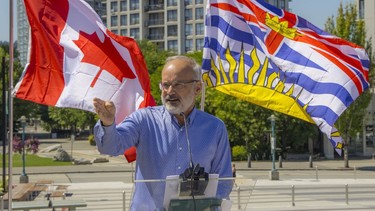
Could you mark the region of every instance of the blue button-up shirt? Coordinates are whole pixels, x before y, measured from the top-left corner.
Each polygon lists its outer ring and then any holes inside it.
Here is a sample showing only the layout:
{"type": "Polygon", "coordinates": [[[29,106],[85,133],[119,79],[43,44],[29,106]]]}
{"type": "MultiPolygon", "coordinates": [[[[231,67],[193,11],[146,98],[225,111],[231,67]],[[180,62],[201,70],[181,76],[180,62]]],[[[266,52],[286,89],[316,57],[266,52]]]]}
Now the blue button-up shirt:
{"type": "MultiPolygon", "coordinates": [[[[102,127],[99,121],[94,128],[95,138],[99,152],[113,156],[122,155],[125,149],[136,146],[137,150],[136,175],[136,180],[152,180],[164,179],[170,175],[179,175],[189,167],[190,159],[185,126],[179,125],[177,119],[172,115],[162,106],[157,106],[138,110],[126,118],[123,122],[116,126],[102,127]]],[[[197,109],[193,109],[186,122],[191,149],[193,163],[204,167],[205,172],[212,174],[219,174],[219,177],[232,177],[231,162],[231,154],[226,127],[224,123],[219,119],[207,113],[201,111],[197,109]]],[[[163,207],[163,203],[165,187],[165,182],[148,183],[136,183],[135,188],[131,210],[153,210],[163,207]]],[[[232,182],[219,182],[217,197],[222,198],[228,198],[232,188],[232,182]]]]}

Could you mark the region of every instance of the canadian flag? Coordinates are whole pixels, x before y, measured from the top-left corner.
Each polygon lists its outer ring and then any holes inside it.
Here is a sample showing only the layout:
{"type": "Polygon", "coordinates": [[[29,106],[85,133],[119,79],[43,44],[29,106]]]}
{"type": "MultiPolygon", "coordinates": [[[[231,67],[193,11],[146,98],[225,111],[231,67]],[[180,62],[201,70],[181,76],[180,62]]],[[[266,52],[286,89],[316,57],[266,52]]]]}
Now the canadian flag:
{"type": "Polygon", "coordinates": [[[155,104],[150,92],[150,83],[147,68],[142,54],[134,39],[114,34],[107,29],[98,15],[87,3],[82,0],[24,0],[26,10],[31,30],[31,36],[28,62],[19,81],[16,86],[13,93],[15,97],[51,106],[78,108],[89,111],[94,111],[92,100],[96,97],[113,101],[116,106],[116,124],[122,121],[127,115],[140,108],[155,104]]]}

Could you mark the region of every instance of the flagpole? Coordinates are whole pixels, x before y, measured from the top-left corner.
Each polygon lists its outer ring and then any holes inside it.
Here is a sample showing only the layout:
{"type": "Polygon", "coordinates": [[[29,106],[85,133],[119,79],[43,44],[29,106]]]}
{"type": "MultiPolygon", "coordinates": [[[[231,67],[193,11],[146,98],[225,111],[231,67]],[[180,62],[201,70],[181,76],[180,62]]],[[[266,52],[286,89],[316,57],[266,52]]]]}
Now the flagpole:
{"type": "Polygon", "coordinates": [[[9,127],[8,148],[9,151],[8,154],[9,155],[8,162],[9,160],[8,169],[8,211],[12,211],[12,190],[13,184],[12,178],[13,174],[12,170],[13,161],[12,163],[13,149],[12,143],[13,137],[13,99],[12,95],[13,87],[13,58],[14,54],[13,49],[13,0],[9,0],[9,58],[10,56],[9,65],[9,89],[8,93],[9,101],[8,99],[9,105],[8,104],[9,110],[9,127]]]}
{"type": "Polygon", "coordinates": [[[205,89],[206,91],[205,86],[206,86],[204,82],[202,86],[201,97],[201,103],[200,101],[201,110],[204,111],[205,96],[205,89]]]}

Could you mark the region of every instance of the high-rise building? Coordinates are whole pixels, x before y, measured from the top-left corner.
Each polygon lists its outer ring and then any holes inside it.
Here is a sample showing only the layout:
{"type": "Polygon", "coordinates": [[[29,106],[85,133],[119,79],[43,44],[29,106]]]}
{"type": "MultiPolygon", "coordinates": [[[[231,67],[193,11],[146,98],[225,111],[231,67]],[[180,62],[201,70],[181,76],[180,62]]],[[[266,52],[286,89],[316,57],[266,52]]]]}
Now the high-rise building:
{"type": "Polygon", "coordinates": [[[19,53],[19,58],[22,66],[25,66],[27,61],[28,46],[29,36],[29,26],[27,18],[25,11],[25,6],[24,8],[23,0],[17,0],[17,49],[19,53]]]}
{"type": "MultiPolygon", "coordinates": [[[[107,27],[113,32],[118,34],[132,37],[138,40],[145,39],[155,43],[159,48],[181,54],[192,51],[198,51],[203,49],[204,41],[204,17],[206,5],[206,0],[106,0],[107,13],[103,18],[107,23],[107,27]]],[[[268,2],[281,8],[288,9],[289,0],[269,0],[268,2]]]]}
{"type": "MultiPolygon", "coordinates": [[[[370,103],[367,109],[366,119],[364,120],[365,124],[364,136],[363,141],[363,155],[375,155],[375,88],[370,86],[370,91],[372,94],[370,103]]],[[[366,34],[367,39],[372,38],[371,43],[373,52],[371,53],[375,56],[375,0],[356,0],[358,11],[359,18],[365,20],[366,34]]],[[[375,83],[374,79],[372,79],[373,84],[375,83]]]]}
{"type": "Polygon", "coordinates": [[[373,0],[356,0],[358,11],[359,18],[364,20],[365,21],[366,31],[366,37],[368,38],[372,37],[372,43],[371,41],[373,52],[372,52],[374,56],[375,52],[375,5],[375,1],[373,0]]]}
{"type": "MultiPolygon", "coordinates": [[[[181,54],[192,51],[197,51],[202,50],[204,43],[204,17],[206,0],[86,0],[102,18],[108,29],[117,34],[133,37],[138,40],[147,39],[156,44],[161,49],[172,51],[181,54]]],[[[29,27],[22,0],[17,0],[17,7],[18,29],[18,50],[20,54],[21,65],[25,65],[27,61],[28,44],[29,36],[29,27]]],[[[289,10],[289,0],[265,0],[269,3],[283,9],[289,10]]]]}

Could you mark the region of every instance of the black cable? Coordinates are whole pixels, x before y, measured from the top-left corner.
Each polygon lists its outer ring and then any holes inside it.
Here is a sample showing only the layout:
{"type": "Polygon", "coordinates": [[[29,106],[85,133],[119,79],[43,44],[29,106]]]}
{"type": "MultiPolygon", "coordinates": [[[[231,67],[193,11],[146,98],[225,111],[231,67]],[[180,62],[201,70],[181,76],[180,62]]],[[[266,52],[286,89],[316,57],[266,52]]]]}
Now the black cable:
{"type": "Polygon", "coordinates": [[[186,121],[186,117],[183,111],[179,114],[183,117],[184,120],[184,124],[186,136],[186,140],[189,152],[190,164],[191,172],[191,184],[190,184],[192,200],[193,200],[194,211],[196,211],[196,203],[195,199],[193,186],[194,182],[194,173],[195,171],[193,162],[192,158],[192,154],[191,149],[190,142],[188,134],[188,130],[186,121]]]}

